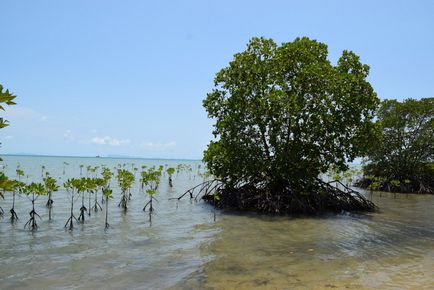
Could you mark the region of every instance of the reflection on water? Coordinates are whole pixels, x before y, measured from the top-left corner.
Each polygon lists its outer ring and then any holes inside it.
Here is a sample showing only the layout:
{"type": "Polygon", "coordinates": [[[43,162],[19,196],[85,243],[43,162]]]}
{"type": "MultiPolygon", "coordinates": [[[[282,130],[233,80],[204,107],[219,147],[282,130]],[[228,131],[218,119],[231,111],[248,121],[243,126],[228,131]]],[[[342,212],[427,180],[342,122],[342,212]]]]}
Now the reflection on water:
{"type": "MultiPolygon", "coordinates": [[[[186,172],[174,177],[174,189],[168,188],[163,176],[156,215],[150,228],[142,208],[146,200],[138,191],[138,184],[133,192],[133,201],[126,216],[117,207],[119,192],[111,202],[109,212],[110,229],[105,233],[103,213],[99,212],[71,233],[63,230],[69,206],[64,192],[55,193],[54,221],[47,222],[48,213],[44,207],[45,200],[39,200],[37,208],[43,219],[37,232],[32,234],[23,229],[31,203],[24,197],[18,199],[17,210],[20,217],[18,224],[12,226],[7,219],[7,211],[10,207],[10,197],[0,203],[6,213],[0,224],[0,288],[41,289],[101,288],[120,289],[235,289],[376,289],[431,289],[434,283],[434,196],[373,194],[371,198],[380,208],[381,212],[365,215],[346,214],[306,218],[269,217],[251,214],[218,213],[216,223],[208,206],[184,200],[178,203],[167,199],[176,196],[200,180],[186,172]]],[[[79,164],[103,164],[114,166],[119,163],[134,163],[140,168],[141,164],[176,164],[176,161],[158,161],[70,158],[65,177],[62,173],[62,163],[65,158],[5,157],[10,175],[19,161],[23,169],[31,168],[31,179],[40,179],[40,165],[44,164],[49,172],[63,179],[79,175],[79,164]]],[[[194,168],[198,162],[191,162],[194,168]]]]}
{"type": "MultiPolygon", "coordinates": [[[[108,218],[111,226],[108,231],[104,231],[104,212],[92,213],[91,217],[86,216],[85,224],[77,226],[72,232],[64,231],[64,225],[69,216],[69,196],[63,191],[54,193],[53,221],[48,222],[48,212],[45,207],[46,197],[37,200],[36,210],[42,217],[37,231],[32,233],[22,227],[28,219],[31,203],[24,195],[17,199],[16,210],[20,218],[17,224],[11,225],[8,219],[8,211],[11,206],[11,196],[6,196],[6,200],[0,200],[0,204],[5,211],[5,217],[0,222],[0,289],[18,288],[23,289],[67,289],[76,288],[145,289],[166,288],[184,279],[206,262],[207,257],[200,255],[198,248],[212,238],[215,232],[214,228],[206,226],[213,223],[210,211],[187,200],[180,202],[177,210],[176,202],[167,200],[179,195],[192,184],[199,181],[187,171],[173,177],[174,189],[168,187],[168,175],[163,176],[160,189],[157,196],[159,202],[155,204],[156,213],[150,227],[147,214],[142,211],[147,199],[139,191],[139,183],[135,185],[132,191],[133,196],[126,215],[117,207],[120,197],[120,191],[113,181],[114,197],[110,202],[108,218]]],[[[83,176],[87,175],[85,166],[103,164],[112,168],[121,163],[135,163],[135,167],[165,164],[177,165],[181,161],[168,161],[122,160],[99,158],[53,158],[31,157],[4,157],[7,175],[14,177],[17,162],[30,175],[28,181],[41,180],[41,165],[62,183],[69,177],[80,176],[79,164],[84,164],[83,176]],[[63,175],[63,161],[69,162],[63,175]]],[[[76,216],[81,202],[80,198],[75,204],[76,216]]],[[[188,162],[195,168],[199,162],[188,162]]]]}
{"type": "Polygon", "coordinates": [[[381,197],[377,193],[372,196],[374,202],[382,208],[380,212],[367,215],[335,215],[312,218],[303,218],[291,219],[283,217],[269,217],[254,215],[221,215],[215,225],[221,229],[212,243],[202,248],[201,255],[209,255],[213,257],[211,261],[181,284],[183,288],[236,289],[328,289],[332,288],[345,289],[399,288],[422,289],[432,289],[434,285],[434,220],[434,196],[397,195],[395,199],[393,195],[383,193],[381,197]]]}

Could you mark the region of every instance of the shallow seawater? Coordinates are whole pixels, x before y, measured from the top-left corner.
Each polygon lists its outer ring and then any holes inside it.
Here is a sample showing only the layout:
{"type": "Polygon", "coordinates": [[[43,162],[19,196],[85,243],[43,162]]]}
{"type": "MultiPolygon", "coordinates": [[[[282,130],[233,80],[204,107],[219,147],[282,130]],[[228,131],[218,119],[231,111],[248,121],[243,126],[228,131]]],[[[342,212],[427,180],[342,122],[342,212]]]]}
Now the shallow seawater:
{"type": "Polygon", "coordinates": [[[11,198],[9,193],[0,203],[6,214],[0,222],[0,289],[120,289],[360,289],[433,289],[434,282],[434,196],[378,193],[364,193],[380,207],[380,212],[363,215],[354,214],[328,215],[312,218],[271,217],[253,214],[241,214],[233,212],[217,212],[215,222],[212,210],[209,206],[186,199],[179,202],[168,199],[177,196],[202,180],[196,175],[199,161],[42,157],[16,157],[8,156],[3,158],[6,172],[13,177],[17,163],[30,174],[29,180],[41,180],[41,164],[54,176],[64,181],[67,177],[80,176],[79,166],[104,164],[110,167],[125,163],[129,166],[168,164],[174,166],[180,163],[190,164],[193,169],[173,176],[174,189],[167,187],[167,175],[163,177],[151,226],[147,216],[142,210],[147,198],[140,193],[138,183],[134,187],[132,199],[126,215],[117,207],[120,192],[115,189],[116,194],[109,204],[109,229],[104,231],[104,212],[93,213],[83,225],[77,224],[71,233],[63,228],[68,217],[69,207],[68,195],[62,191],[55,193],[53,220],[49,222],[44,198],[37,201],[37,211],[42,217],[37,231],[32,233],[24,229],[31,203],[24,197],[18,198],[16,207],[20,220],[12,226],[8,220],[11,198]],[[63,174],[63,161],[69,162],[63,174]]]}

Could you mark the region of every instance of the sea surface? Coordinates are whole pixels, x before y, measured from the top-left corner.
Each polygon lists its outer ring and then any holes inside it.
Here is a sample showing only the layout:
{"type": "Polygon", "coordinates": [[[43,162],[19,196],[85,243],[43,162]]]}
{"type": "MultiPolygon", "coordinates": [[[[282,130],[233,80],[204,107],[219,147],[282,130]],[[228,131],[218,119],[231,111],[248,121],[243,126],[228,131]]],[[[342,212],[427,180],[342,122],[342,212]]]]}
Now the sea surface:
{"type": "MultiPolygon", "coordinates": [[[[0,165],[9,177],[16,178],[15,171],[18,166],[26,172],[25,182],[40,181],[46,170],[62,184],[67,178],[94,175],[86,170],[87,166],[106,166],[112,169],[120,166],[130,170],[138,168],[130,202],[126,214],[119,207],[120,191],[114,178],[111,183],[115,197],[109,201],[108,221],[111,228],[104,230],[105,204],[104,211],[91,212],[83,224],[76,224],[72,231],[63,229],[70,212],[70,195],[61,188],[54,196],[53,219],[49,222],[45,196],[36,201],[36,211],[41,217],[37,231],[32,232],[24,228],[32,205],[26,196],[18,196],[15,207],[20,220],[12,225],[9,219],[13,194],[7,192],[0,205],[5,212],[0,222],[0,289],[305,289],[434,289],[434,195],[427,195],[375,193],[362,192],[380,207],[377,213],[328,215],[305,218],[296,218],[218,211],[203,203],[191,201],[188,197],[179,201],[171,199],[180,196],[188,189],[202,181],[203,164],[198,161],[60,157],[4,156],[0,165]],[[142,192],[138,180],[141,166],[164,165],[175,167],[186,163],[187,169],[173,175],[173,188],[168,187],[168,174],[163,175],[151,224],[148,215],[142,209],[148,199],[142,192]]],[[[76,203],[74,215],[78,214],[80,199],[76,203]]]]}

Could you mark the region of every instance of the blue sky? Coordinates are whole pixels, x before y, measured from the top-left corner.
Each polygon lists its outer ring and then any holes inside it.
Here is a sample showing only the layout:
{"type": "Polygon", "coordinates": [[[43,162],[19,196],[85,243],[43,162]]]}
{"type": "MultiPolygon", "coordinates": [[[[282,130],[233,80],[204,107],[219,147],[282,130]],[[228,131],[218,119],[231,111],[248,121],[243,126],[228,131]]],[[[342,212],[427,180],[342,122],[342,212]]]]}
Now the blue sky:
{"type": "Polygon", "coordinates": [[[124,155],[146,157],[181,158],[200,158],[211,137],[212,124],[202,106],[202,100],[212,88],[215,73],[230,62],[234,53],[242,51],[250,38],[256,36],[272,38],[278,43],[290,41],[299,36],[307,36],[328,44],[330,58],[334,63],[344,49],[352,50],[361,56],[362,61],[371,66],[370,81],[381,99],[434,96],[434,1],[129,1],[89,0],[59,1],[32,1],[2,0],[0,4],[0,84],[17,94],[18,105],[1,114],[9,120],[12,125],[0,131],[1,152],[83,156],[106,155],[124,155]]]}

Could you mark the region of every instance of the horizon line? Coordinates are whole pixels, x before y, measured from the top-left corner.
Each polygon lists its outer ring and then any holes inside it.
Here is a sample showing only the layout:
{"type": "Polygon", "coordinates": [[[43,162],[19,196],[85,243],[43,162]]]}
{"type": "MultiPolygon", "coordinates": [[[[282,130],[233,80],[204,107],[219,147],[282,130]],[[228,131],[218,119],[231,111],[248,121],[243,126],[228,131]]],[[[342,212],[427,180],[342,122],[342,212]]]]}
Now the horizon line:
{"type": "Polygon", "coordinates": [[[95,158],[116,159],[134,159],[155,160],[170,160],[191,161],[202,161],[202,159],[186,158],[171,158],[149,157],[145,157],[123,156],[98,156],[100,155],[95,156],[63,155],[52,155],[40,154],[22,153],[24,154],[16,153],[1,153],[0,156],[8,156],[39,157],[57,157],[78,158],[95,158]]]}

